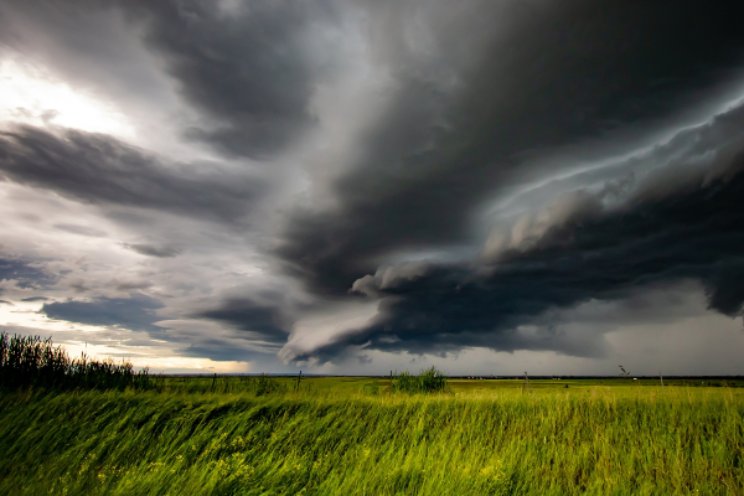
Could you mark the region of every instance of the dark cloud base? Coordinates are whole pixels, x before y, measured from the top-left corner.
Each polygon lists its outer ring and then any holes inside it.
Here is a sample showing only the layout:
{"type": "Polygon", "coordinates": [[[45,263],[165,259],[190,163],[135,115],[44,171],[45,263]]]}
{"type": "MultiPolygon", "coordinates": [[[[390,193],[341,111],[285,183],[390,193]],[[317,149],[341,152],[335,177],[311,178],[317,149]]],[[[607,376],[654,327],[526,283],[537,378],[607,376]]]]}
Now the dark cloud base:
{"type": "Polygon", "coordinates": [[[78,301],[74,300],[44,304],[40,312],[51,319],[63,320],[78,323],[103,326],[119,326],[129,329],[157,332],[163,331],[154,324],[161,319],[156,315],[156,311],[163,306],[159,301],[144,295],[136,295],[129,298],[97,298],[90,301],[78,301]]]}
{"type": "Polygon", "coordinates": [[[263,302],[248,298],[224,300],[218,307],[196,313],[193,317],[213,320],[226,323],[242,331],[244,338],[249,338],[253,341],[276,347],[286,342],[291,322],[282,307],[281,301],[263,302]]]}
{"type": "MultiPolygon", "coordinates": [[[[486,199],[498,196],[517,173],[527,168],[524,157],[571,145],[616,131],[641,128],[645,123],[667,117],[732,76],[744,53],[744,33],[734,20],[731,4],[661,1],[642,2],[574,0],[556,3],[465,2],[457,12],[433,6],[420,12],[433,30],[446,18],[442,31],[433,31],[437,51],[423,58],[405,43],[409,27],[406,22],[389,22],[408,13],[404,6],[391,7],[378,35],[389,45],[383,60],[397,82],[390,109],[361,142],[359,157],[333,185],[338,207],[320,212],[303,206],[289,221],[278,254],[285,260],[289,273],[301,278],[312,292],[342,296],[359,274],[374,271],[382,258],[401,251],[446,247],[470,241],[472,212],[486,199]],[[432,72],[432,64],[460,82],[454,89],[442,85],[440,72],[432,72]],[[500,30],[492,27],[500,19],[500,30]]],[[[744,5],[733,9],[744,15],[744,5]]]]}
{"type": "Polygon", "coordinates": [[[525,339],[516,330],[518,326],[538,322],[541,315],[552,308],[568,308],[592,299],[611,300],[629,296],[652,284],[692,279],[700,281],[706,289],[710,308],[730,316],[740,315],[744,301],[744,191],[744,174],[740,174],[663,198],[636,203],[619,211],[583,213],[578,219],[548,233],[537,247],[525,252],[511,251],[490,266],[432,265],[424,275],[411,279],[400,278],[396,284],[376,289],[381,299],[378,316],[372,324],[300,359],[314,357],[329,360],[351,346],[391,351],[434,352],[468,346],[484,346],[504,351],[520,349],[561,349],[560,335],[548,335],[536,340],[525,339]]]}

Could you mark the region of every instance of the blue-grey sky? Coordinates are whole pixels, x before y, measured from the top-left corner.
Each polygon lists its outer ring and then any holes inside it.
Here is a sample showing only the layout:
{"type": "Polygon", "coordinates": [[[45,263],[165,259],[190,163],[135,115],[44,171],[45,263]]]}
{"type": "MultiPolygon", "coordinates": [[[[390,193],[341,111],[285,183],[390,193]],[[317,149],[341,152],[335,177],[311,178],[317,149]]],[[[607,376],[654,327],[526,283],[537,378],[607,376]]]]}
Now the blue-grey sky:
{"type": "Polygon", "coordinates": [[[0,5],[0,216],[0,326],[10,332],[49,336],[75,353],[125,358],[154,371],[383,373],[435,365],[453,374],[615,374],[619,363],[636,374],[742,374],[744,277],[744,36],[739,24],[744,6],[727,2],[545,0],[385,1],[7,0],[0,5]]]}

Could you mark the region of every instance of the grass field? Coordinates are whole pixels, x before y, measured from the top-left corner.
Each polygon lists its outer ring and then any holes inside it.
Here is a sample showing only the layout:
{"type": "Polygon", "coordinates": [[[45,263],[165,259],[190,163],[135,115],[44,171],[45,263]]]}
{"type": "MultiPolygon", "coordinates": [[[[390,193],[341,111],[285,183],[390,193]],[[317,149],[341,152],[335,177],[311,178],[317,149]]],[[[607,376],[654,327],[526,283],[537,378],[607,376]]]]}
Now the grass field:
{"type": "Polygon", "coordinates": [[[0,392],[0,494],[124,494],[128,495],[169,494],[368,494],[476,494],[744,494],[744,388],[683,385],[670,380],[663,389],[656,381],[530,380],[528,389],[517,380],[449,380],[445,393],[414,395],[390,392],[390,380],[365,378],[304,378],[298,389],[295,378],[269,379],[269,388],[257,389],[258,379],[234,378],[160,378],[157,391],[19,392],[0,392]]]}

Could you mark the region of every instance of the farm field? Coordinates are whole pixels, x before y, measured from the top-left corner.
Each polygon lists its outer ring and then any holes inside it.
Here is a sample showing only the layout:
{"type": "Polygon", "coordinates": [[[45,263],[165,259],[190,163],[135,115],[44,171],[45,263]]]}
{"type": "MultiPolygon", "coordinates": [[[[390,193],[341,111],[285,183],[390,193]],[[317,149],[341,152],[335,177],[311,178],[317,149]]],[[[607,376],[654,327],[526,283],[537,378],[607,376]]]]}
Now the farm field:
{"type": "Polygon", "coordinates": [[[449,380],[445,392],[433,394],[392,393],[389,379],[338,377],[303,378],[298,388],[296,378],[200,377],[154,377],[155,391],[0,392],[0,494],[258,494],[392,494],[744,494],[744,389],[735,381],[666,380],[663,388],[658,380],[530,380],[527,387],[519,380],[449,380]]]}

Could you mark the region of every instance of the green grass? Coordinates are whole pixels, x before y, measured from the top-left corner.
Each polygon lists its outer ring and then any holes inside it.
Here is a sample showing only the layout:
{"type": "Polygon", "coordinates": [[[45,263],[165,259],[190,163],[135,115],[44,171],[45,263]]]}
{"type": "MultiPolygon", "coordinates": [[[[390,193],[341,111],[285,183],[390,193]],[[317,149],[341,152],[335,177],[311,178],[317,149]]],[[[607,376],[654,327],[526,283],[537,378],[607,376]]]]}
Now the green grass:
{"type": "Polygon", "coordinates": [[[295,378],[274,379],[280,387],[258,397],[249,378],[159,378],[159,391],[9,392],[0,394],[0,494],[125,494],[129,495],[168,494],[369,494],[477,494],[744,494],[744,388],[727,387],[658,386],[652,381],[532,381],[523,392],[522,381],[448,381],[446,392],[428,395],[393,393],[388,379],[342,378],[304,378],[297,392],[295,378]]]}

